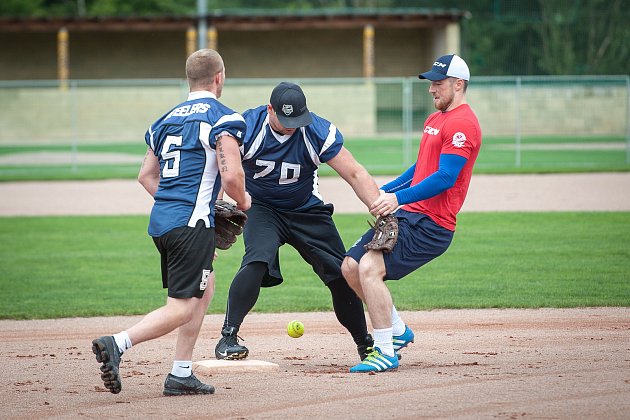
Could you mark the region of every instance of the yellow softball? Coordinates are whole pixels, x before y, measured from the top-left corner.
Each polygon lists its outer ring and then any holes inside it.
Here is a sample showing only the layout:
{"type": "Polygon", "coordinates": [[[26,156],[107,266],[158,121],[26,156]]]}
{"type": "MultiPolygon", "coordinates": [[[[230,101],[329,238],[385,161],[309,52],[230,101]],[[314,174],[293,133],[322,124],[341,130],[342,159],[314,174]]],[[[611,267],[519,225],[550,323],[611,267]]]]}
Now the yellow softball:
{"type": "Polygon", "coordinates": [[[302,322],[296,320],[290,321],[287,326],[287,332],[290,337],[294,338],[298,338],[302,336],[304,332],[304,326],[302,322]]]}

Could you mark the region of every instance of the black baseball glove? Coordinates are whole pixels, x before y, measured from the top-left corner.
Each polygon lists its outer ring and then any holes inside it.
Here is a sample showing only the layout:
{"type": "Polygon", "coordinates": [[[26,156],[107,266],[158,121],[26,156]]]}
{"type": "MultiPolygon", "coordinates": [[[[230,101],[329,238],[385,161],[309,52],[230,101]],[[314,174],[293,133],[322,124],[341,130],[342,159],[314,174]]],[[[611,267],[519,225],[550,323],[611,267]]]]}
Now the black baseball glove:
{"type": "Polygon", "coordinates": [[[217,200],[215,204],[215,244],[216,248],[224,250],[228,249],[237,241],[237,235],[241,234],[247,219],[247,215],[233,204],[223,200],[217,200]]]}
{"type": "Polygon", "coordinates": [[[374,231],[374,235],[371,241],[364,245],[365,251],[374,250],[382,251],[384,253],[390,253],[396,244],[398,236],[398,218],[391,214],[386,216],[379,216],[373,225],[368,222],[374,231]]]}

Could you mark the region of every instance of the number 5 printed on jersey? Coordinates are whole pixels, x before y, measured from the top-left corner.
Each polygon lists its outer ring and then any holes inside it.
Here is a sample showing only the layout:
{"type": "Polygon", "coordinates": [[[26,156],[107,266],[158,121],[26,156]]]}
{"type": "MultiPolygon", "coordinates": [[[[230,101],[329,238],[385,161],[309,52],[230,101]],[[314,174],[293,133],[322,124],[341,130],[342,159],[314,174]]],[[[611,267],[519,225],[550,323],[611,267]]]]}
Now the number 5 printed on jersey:
{"type": "Polygon", "coordinates": [[[161,152],[161,156],[164,161],[162,173],[163,178],[171,178],[179,176],[180,158],[180,150],[169,150],[171,145],[176,146],[182,146],[182,136],[167,136],[162,148],[161,152]]]}

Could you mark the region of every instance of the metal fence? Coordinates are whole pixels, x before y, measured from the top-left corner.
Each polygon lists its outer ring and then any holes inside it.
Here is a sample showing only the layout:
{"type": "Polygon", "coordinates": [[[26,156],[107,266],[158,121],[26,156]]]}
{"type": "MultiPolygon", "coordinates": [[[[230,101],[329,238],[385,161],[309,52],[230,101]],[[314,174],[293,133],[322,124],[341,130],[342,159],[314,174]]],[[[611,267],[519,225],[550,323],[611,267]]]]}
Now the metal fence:
{"type": "MultiPolygon", "coordinates": [[[[613,169],[629,170],[630,160],[630,76],[588,77],[473,77],[466,97],[478,116],[484,135],[484,146],[480,155],[481,167],[520,167],[540,163],[553,166],[557,153],[576,152],[571,158],[577,166],[598,166],[603,160],[613,169]]],[[[0,170],[29,162],[25,154],[33,155],[38,149],[61,148],[64,157],[55,161],[49,151],[45,159],[35,160],[41,164],[70,164],[73,168],[94,163],[87,155],[79,153],[83,149],[95,150],[100,146],[143,144],[144,132],[155,119],[186,98],[188,88],[184,79],[162,79],[158,80],[72,80],[63,86],[57,81],[0,81],[0,170]]],[[[388,162],[393,171],[402,168],[414,161],[424,120],[434,110],[427,82],[414,78],[344,78],[340,79],[311,79],[291,80],[302,85],[312,111],[332,121],[343,132],[349,146],[374,142],[373,152],[380,147],[394,148],[395,162],[388,162]]],[[[281,80],[259,79],[228,79],[221,98],[223,103],[237,111],[267,103],[271,90],[281,80]]],[[[365,166],[369,169],[378,167],[378,157],[366,158],[365,166]]]]}

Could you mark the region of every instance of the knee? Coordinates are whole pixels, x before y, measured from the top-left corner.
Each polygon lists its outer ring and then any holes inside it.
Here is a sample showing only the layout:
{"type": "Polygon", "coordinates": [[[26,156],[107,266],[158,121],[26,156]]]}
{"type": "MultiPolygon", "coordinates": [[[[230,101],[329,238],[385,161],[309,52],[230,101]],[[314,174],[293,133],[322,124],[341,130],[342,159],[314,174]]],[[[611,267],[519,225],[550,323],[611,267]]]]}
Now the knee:
{"type": "Polygon", "coordinates": [[[171,309],[171,313],[176,323],[180,326],[185,324],[189,322],[193,319],[195,312],[195,303],[193,298],[179,299],[173,299],[169,298],[169,301],[171,309]]]}
{"type": "Polygon", "coordinates": [[[345,257],[341,265],[341,269],[343,276],[347,279],[356,269],[358,265],[357,265],[356,261],[355,261],[349,257],[345,257]]]}
{"type": "Polygon", "coordinates": [[[386,269],[384,263],[383,258],[381,253],[370,252],[366,253],[357,266],[358,277],[362,279],[362,281],[375,280],[381,280],[384,278],[386,269]]]}
{"type": "Polygon", "coordinates": [[[189,299],[191,304],[187,305],[186,306],[182,311],[180,315],[180,321],[181,325],[187,324],[188,323],[193,319],[195,312],[195,306],[193,303],[193,299],[189,299]]]}
{"type": "Polygon", "coordinates": [[[345,257],[342,263],[341,268],[342,275],[351,286],[358,281],[358,269],[359,265],[355,260],[349,257],[345,257]]]}

